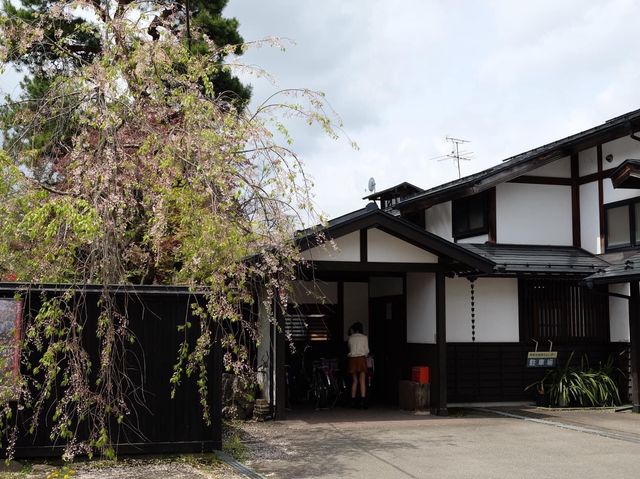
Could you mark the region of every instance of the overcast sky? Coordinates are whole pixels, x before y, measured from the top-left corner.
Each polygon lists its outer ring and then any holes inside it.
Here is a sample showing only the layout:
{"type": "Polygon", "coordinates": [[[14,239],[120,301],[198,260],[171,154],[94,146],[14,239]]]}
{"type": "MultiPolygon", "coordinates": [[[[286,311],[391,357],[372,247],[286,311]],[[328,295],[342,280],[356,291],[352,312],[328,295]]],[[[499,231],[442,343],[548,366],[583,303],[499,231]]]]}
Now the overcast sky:
{"type": "MultiPolygon", "coordinates": [[[[250,52],[243,59],[266,69],[276,77],[280,88],[306,87],[323,91],[343,119],[349,136],[361,146],[356,152],[345,141],[328,140],[318,129],[292,125],[296,148],[316,182],[316,202],[331,218],[363,206],[368,178],[375,177],[378,191],[405,180],[425,188],[458,178],[454,162],[429,160],[448,151],[446,135],[471,140],[467,148],[473,152],[473,161],[461,163],[463,176],[484,169],[512,155],[599,124],[605,120],[640,107],[640,61],[635,50],[640,43],[638,0],[538,0],[534,1],[495,0],[487,1],[439,0],[230,0],[225,15],[237,17],[246,42],[276,36],[296,41],[284,52],[263,47],[250,52]]],[[[254,101],[261,101],[277,88],[266,81],[254,80],[254,101]]],[[[0,91],[15,91],[16,75],[1,76],[0,91]]]]}
{"type": "MultiPolygon", "coordinates": [[[[636,52],[640,39],[638,24],[640,5],[636,0],[537,0],[533,2],[506,0],[481,1],[445,0],[320,0],[231,0],[225,14],[239,19],[241,33],[247,41],[272,36],[288,37],[297,43],[285,52],[260,48],[245,55],[245,60],[271,71],[283,88],[304,87],[322,90],[343,119],[348,133],[361,146],[359,151],[352,150],[346,142],[327,140],[317,129],[293,128],[297,150],[303,154],[308,170],[315,179],[317,204],[332,217],[362,207],[368,178],[375,177],[378,191],[405,180],[424,188],[457,178],[457,170],[452,161],[429,160],[448,151],[446,135],[469,140],[474,159],[461,165],[463,175],[484,169],[512,155],[591,127],[625,112],[640,108],[640,60],[636,52]]],[[[254,100],[261,100],[275,89],[267,81],[254,81],[254,100]]]]}

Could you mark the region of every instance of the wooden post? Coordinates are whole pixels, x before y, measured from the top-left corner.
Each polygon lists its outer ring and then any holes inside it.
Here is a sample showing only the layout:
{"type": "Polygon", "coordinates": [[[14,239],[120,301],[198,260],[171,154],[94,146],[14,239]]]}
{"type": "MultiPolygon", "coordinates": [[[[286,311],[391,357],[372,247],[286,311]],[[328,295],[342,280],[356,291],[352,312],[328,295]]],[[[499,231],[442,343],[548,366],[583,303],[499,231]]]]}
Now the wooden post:
{"type": "Polygon", "coordinates": [[[222,376],[224,371],[223,362],[223,353],[219,335],[216,327],[215,339],[208,363],[209,371],[209,401],[212,413],[212,418],[213,448],[222,450],[222,410],[223,406],[222,401],[222,376]]]}
{"type": "Polygon", "coordinates": [[[571,184],[572,206],[572,225],[573,247],[581,247],[581,235],[580,212],[580,196],[579,173],[579,158],[578,153],[571,154],[571,184]]]}
{"type": "Polygon", "coordinates": [[[447,401],[447,380],[446,357],[447,352],[446,337],[446,312],[445,303],[446,299],[445,290],[445,276],[443,272],[436,272],[436,368],[434,376],[434,381],[432,385],[431,404],[431,413],[442,416],[448,416],[447,401]]]}
{"type": "Polygon", "coordinates": [[[603,159],[602,144],[597,145],[597,170],[598,174],[597,178],[598,194],[599,227],[599,251],[596,252],[600,254],[605,253],[605,220],[604,199],[603,174],[603,159]]]}
{"type": "Polygon", "coordinates": [[[638,322],[640,318],[640,286],[638,281],[632,281],[630,285],[629,318],[630,344],[630,362],[631,364],[630,371],[632,387],[632,397],[633,411],[640,414],[640,334],[640,326],[638,322]]]}
{"type": "Polygon", "coordinates": [[[280,305],[276,305],[276,316],[277,322],[275,346],[275,402],[275,419],[280,420],[286,419],[286,389],[285,366],[286,345],[285,334],[285,321],[283,312],[280,305]]]}

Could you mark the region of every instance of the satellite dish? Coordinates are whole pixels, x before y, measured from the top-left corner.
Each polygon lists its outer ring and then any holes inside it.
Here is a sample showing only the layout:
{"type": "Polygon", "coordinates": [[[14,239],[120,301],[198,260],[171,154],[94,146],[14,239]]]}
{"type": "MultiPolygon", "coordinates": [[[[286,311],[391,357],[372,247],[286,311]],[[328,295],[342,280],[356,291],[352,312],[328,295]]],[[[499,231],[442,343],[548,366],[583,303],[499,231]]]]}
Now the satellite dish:
{"type": "Polygon", "coordinates": [[[370,192],[374,192],[375,191],[376,183],[374,178],[372,176],[368,181],[368,189],[370,192]]]}

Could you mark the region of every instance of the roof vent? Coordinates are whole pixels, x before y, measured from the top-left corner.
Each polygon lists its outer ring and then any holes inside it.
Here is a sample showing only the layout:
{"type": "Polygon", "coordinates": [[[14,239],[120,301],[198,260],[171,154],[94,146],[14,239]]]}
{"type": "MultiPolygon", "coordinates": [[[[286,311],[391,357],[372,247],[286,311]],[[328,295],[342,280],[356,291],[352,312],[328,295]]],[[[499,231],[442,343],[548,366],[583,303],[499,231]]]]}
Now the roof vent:
{"type": "Polygon", "coordinates": [[[373,202],[370,202],[366,205],[366,209],[367,211],[378,210],[378,204],[372,201],[373,202]]]}

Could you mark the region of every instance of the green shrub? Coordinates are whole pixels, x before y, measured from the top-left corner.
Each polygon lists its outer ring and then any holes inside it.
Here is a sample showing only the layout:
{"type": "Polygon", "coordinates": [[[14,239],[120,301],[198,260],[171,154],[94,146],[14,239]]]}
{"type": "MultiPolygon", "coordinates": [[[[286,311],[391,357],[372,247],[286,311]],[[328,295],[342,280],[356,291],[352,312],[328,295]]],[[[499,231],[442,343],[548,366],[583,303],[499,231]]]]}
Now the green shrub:
{"type": "Polygon", "coordinates": [[[590,368],[586,355],[582,360],[580,366],[576,367],[572,365],[574,353],[571,354],[567,362],[563,366],[559,365],[547,373],[542,380],[530,385],[527,389],[536,386],[539,393],[549,394],[550,404],[554,406],[564,407],[571,406],[593,406],[598,407],[619,405],[621,401],[617,385],[613,377],[616,370],[614,366],[614,359],[611,355],[605,364],[594,368],[590,368]]]}

